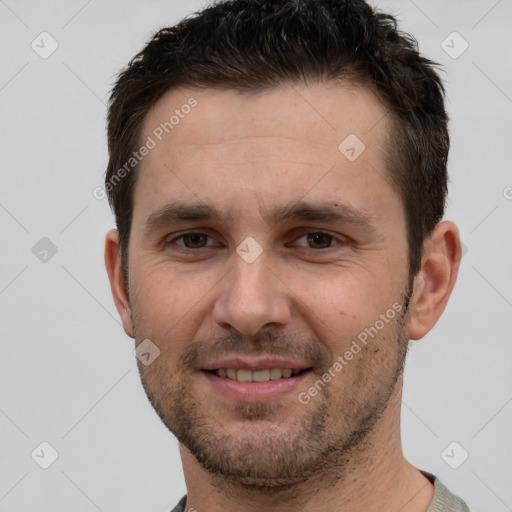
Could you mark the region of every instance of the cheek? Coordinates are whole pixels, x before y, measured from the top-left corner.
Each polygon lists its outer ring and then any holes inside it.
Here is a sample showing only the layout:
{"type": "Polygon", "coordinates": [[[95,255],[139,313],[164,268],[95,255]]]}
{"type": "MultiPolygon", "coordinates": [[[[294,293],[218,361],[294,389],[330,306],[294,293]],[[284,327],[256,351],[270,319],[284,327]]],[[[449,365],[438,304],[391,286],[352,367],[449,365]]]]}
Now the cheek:
{"type": "Polygon", "coordinates": [[[374,275],[360,275],[364,272],[351,271],[354,269],[341,269],[336,273],[331,273],[325,276],[309,274],[306,280],[303,276],[294,283],[290,281],[290,287],[298,299],[296,304],[302,304],[304,311],[310,310],[310,314],[314,314],[319,321],[323,321],[334,329],[342,323],[348,325],[365,325],[378,319],[380,314],[385,312],[401,296],[397,286],[383,280],[377,284],[374,275]]]}
{"type": "Polygon", "coordinates": [[[188,272],[175,269],[170,262],[154,262],[149,261],[138,266],[134,265],[133,279],[134,283],[133,289],[134,293],[133,299],[144,311],[147,317],[167,317],[171,320],[184,316],[187,310],[191,309],[194,303],[198,301],[198,296],[204,295],[208,289],[208,284],[205,279],[199,279],[199,272],[188,272]]]}
{"type": "Polygon", "coordinates": [[[162,353],[172,352],[176,358],[181,352],[182,346],[193,337],[205,315],[205,306],[209,298],[209,294],[214,286],[216,281],[198,272],[176,272],[167,264],[150,267],[140,267],[134,275],[131,299],[135,314],[134,320],[138,338],[148,338],[157,343],[162,353]]]}
{"type": "Polygon", "coordinates": [[[138,314],[137,318],[141,324],[156,332],[164,328],[168,328],[177,323],[178,319],[184,316],[184,310],[186,306],[183,293],[180,293],[181,283],[176,279],[171,276],[162,273],[154,269],[147,271],[143,268],[133,274],[132,297],[132,302],[138,314]]]}
{"type": "Polygon", "coordinates": [[[297,314],[314,334],[328,349],[334,358],[344,355],[351,347],[354,342],[360,347],[362,355],[378,359],[384,354],[378,354],[378,340],[394,336],[400,305],[401,291],[398,283],[392,284],[388,276],[388,283],[383,278],[377,285],[374,274],[340,269],[338,273],[323,277],[309,274],[308,279],[296,279],[294,283],[290,282],[290,286],[297,298],[295,302],[297,314]]]}

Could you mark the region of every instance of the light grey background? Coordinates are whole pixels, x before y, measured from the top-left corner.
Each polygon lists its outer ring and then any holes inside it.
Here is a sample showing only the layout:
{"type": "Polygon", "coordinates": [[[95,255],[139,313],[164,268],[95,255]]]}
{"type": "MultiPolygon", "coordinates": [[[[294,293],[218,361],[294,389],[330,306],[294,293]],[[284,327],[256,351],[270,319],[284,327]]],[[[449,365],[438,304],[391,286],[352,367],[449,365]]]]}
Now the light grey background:
{"type": "MultiPolygon", "coordinates": [[[[27,511],[169,511],[186,491],[176,441],[157,418],[142,390],[133,354],[133,341],[124,334],[112,300],[103,263],[104,234],[114,223],[106,201],[94,198],[92,190],[101,185],[107,160],[105,129],[106,99],[115,75],[159,27],[172,24],[207,2],[191,1],[33,1],[0,0],[0,122],[0,230],[2,243],[0,254],[0,511],[9,512],[27,511]],[[33,40],[41,52],[52,47],[45,30],[58,42],[58,49],[45,60],[31,48],[33,40]],[[57,254],[46,253],[36,243],[45,236],[57,247],[57,254]],[[50,462],[51,450],[39,443],[47,441],[60,455],[47,470],[37,465],[50,462]]],[[[447,216],[458,223],[467,252],[462,261],[458,282],[444,317],[427,337],[412,344],[406,369],[402,426],[405,455],[416,465],[438,475],[444,483],[467,500],[473,511],[512,511],[512,354],[511,331],[512,309],[512,175],[510,167],[512,96],[512,1],[455,1],[399,0],[378,2],[382,9],[398,15],[403,29],[415,35],[423,53],[445,66],[452,141],[450,164],[451,185],[447,216]],[[466,40],[470,47],[455,59],[441,47],[456,55],[466,40]],[[470,457],[455,470],[448,466],[461,462],[465,449],[470,457]],[[444,460],[440,453],[455,440],[459,444],[446,450],[444,460]]]]}

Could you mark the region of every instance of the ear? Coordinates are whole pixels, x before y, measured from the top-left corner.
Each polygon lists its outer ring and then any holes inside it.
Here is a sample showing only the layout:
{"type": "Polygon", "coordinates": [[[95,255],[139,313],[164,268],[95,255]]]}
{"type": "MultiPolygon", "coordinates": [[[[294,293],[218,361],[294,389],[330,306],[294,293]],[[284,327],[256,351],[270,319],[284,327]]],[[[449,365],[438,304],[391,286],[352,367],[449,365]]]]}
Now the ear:
{"type": "Polygon", "coordinates": [[[457,277],[461,256],[461,247],[458,229],[454,223],[449,221],[443,221],[436,226],[431,236],[424,243],[421,267],[414,280],[410,314],[409,333],[409,339],[416,340],[422,338],[429,332],[436,323],[444,310],[452,291],[457,277]]]}
{"type": "Polygon", "coordinates": [[[113,297],[117,310],[121,318],[124,329],[127,335],[133,338],[133,331],[132,316],[130,306],[128,291],[126,289],[123,276],[121,262],[121,252],[119,242],[119,234],[117,229],[112,229],[107,233],[105,243],[105,263],[113,297]]]}

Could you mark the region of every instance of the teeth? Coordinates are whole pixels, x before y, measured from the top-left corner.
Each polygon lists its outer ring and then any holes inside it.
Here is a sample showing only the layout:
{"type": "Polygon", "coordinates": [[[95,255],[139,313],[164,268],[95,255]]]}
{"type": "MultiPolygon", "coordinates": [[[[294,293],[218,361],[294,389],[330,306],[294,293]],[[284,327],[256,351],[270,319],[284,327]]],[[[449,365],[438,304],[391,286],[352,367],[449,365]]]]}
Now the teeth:
{"type": "Polygon", "coordinates": [[[281,378],[282,376],[282,370],[278,368],[274,368],[270,370],[269,374],[270,380],[276,380],[281,378]]]}
{"type": "MultiPolygon", "coordinates": [[[[259,371],[256,371],[252,372],[252,379],[253,382],[265,382],[269,380],[269,374],[270,374],[269,370],[263,370],[259,371]]],[[[251,372],[247,372],[250,373],[251,373],[251,372]]]]}
{"type": "Polygon", "coordinates": [[[248,370],[239,369],[237,373],[237,380],[241,382],[252,382],[252,372],[248,370]]]}
{"type": "Polygon", "coordinates": [[[242,369],[234,369],[230,368],[228,369],[219,369],[215,371],[215,374],[220,377],[227,378],[241,382],[267,382],[270,380],[277,380],[283,378],[288,378],[296,375],[300,373],[300,369],[294,369],[286,368],[288,369],[275,368],[257,371],[253,371],[242,369]]]}

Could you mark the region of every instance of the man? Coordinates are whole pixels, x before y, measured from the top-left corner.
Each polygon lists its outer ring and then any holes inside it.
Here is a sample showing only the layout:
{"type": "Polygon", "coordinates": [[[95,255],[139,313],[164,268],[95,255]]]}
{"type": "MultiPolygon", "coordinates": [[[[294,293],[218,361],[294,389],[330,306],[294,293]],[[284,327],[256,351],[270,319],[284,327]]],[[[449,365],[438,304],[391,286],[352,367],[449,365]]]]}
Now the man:
{"type": "Polygon", "coordinates": [[[161,30],[121,73],[112,93],[108,121],[109,154],[106,187],[118,227],[107,234],[105,259],[114,299],[127,335],[135,339],[142,382],[155,411],[179,440],[187,493],[175,509],[201,512],[271,510],[288,511],[466,511],[468,507],[430,474],[416,469],[402,455],[399,426],[403,368],[409,340],[422,338],[437,322],[454,287],[461,255],[458,231],[454,223],[442,220],[446,194],[448,137],[442,85],[432,62],[419,55],[413,39],[397,31],[394,18],[376,12],[362,0],[238,0],[216,3],[176,26],[161,30]]]}

